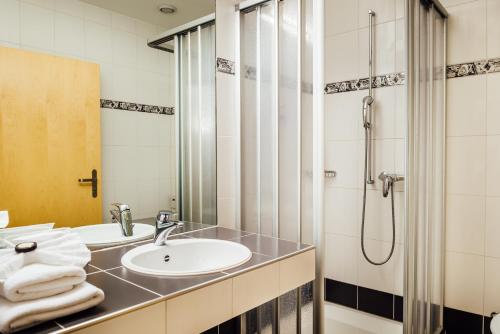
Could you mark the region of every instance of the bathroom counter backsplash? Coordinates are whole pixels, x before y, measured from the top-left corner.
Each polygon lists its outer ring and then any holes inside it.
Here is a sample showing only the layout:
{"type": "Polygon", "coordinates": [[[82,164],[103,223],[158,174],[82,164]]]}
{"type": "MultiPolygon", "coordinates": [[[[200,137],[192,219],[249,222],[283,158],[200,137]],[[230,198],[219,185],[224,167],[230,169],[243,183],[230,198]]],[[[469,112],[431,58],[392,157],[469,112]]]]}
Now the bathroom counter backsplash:
{"type": "Polygon", "coordinates": [[[121,257],[130,250],[138,246],[151,242],[151,240],[100,250],[93,251],[91,262],[86,266],[87,276],[87,281],[104,291],[106,298],[100,305],[78,313],[34,326],[18,333],[42,334],[49,333],[68,333],[86,327],[149,305],[157,303],[245,272],[297,254],[314,248],[314,246],[307,245],[252,233],[215,226],[208,227],[200,224],[189,223],[183,229],[168,239],[183,238],[203,238],[227,240],[243,244],[252,251],[252,258],[242,265],[232,269],[215,273],[195,276],[175,277],[162,277],[141,275],[126,269],[121,264],[121,257]]]}

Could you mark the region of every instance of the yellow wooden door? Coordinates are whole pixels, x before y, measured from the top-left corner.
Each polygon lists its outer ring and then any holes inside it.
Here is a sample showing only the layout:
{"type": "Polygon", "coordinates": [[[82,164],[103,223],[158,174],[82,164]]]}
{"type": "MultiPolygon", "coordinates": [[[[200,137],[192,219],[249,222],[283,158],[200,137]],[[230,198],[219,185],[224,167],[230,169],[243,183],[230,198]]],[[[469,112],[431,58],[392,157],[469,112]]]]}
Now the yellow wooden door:
{"type": "Polygon", "coordinates": [[[58,227],[87,225],[101,223],[102,217],[101,190],[100,109],[99,66],[93,63],[10,48],[0,47],[0,210],[9,210],[10,226],[20,226],[54,221],[58,227]],[[78,178],[90,178],[92,169],[96,169],[98,181],[97,197],[92,197],[91,185],[79,185],[78,178]]]}

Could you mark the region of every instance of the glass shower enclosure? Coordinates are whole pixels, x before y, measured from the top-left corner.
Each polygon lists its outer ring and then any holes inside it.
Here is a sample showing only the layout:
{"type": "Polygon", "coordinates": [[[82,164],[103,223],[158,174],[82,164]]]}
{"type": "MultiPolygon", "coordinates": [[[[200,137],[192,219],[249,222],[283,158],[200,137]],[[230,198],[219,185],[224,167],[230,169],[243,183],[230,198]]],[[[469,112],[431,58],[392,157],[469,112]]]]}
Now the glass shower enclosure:
{"type": "Polygon", "coordinates": [[[177,167],[178,219],[212,225],[216,225],[217,221],[216,156],[216,113],[215,90],[215,14],[210,14],[168,31],[148,43],[149,46],[168,52],[173,52],[175,56],[175,76],[176,144],[179,164],[177,167]]]}
{"type": "MultiPolygon", "coordinates": [[[[316,116],[324,112],[322,103],[317,103],[316,96],[319,87],[323,91],[324,79],[313,70],[319,66],[324,71],[323,57],[316,54],[323,51],[323,8],[323,0],[272,0],[264,1],[248,0],[240,3],[237,14],[239,23],[240,139],[240,190],[239,225],[241,229],[299,242],[314,243],[319,257],[315,296],[315,328],[314,333],[322,333],[323,276],[324,254],[322,206],[316,203],[321,196],[314,196],[323,191],[322,179],[325,173],[312,163],[324,160],[316,157],[317,151],[324,149],[315,138],[323,136],[321,117],[316,116]]],[[[439,333],[443,325],[444,240],[445,132],[446,29],[447,13],[438,0],[405,0],[405,110],[401,110],[406,120],[405,146],[404,291],[404,333],[439,333]]],[[[302,291],[295,291],[246,317],[260,317],[262,327],[249,332],[276,333],[282,332],[299,333],[312,333],[312,327],[304,328],[303,324],[313,320],[301,306],[302,291]],[[270,311],[275,318],[265,317],[270,311]],[[288,309],[285,317],[280,313],[288,309]]]]}
{"type": "Polygon", "coordinates": [[[446,28],[448,13],[438,1],[407,1],[406,11],[407,25],[406,39],[407,55],[407,125],[406,146],[405,223],[406,227],[405,248],[404,317],[404,333],[440,333],[443,327],[444,283],[444,235],[445,213],[445,173],[446,85],[446,28]]]}

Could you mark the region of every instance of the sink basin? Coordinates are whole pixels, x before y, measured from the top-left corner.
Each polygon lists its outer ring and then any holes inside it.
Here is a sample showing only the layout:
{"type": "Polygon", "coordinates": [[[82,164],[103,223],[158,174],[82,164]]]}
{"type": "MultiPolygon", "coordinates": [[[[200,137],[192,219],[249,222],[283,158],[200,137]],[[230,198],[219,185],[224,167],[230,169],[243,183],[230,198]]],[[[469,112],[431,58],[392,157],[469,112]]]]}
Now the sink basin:
{"type": "Polygon", "coordinates": [[[252,255],[251,251],[243,245],[231,241],[208,239],[176,239],[172,240],[167,240],[166,245],[158,246],[151,244],[140,246],[127,252],[121,259],[122,265],[131,270],[140,273],[158,276],[184,276],[206,274],[226,270],[240,265],[248,261],[252,255]]]}
{"type": "Polygon", "coordinates": [[[77,233],[83,240],[88,247],[93,249],[113,246],[128,243],[139,241],[153,237],[155,229],[154,226],[143,224],[134,224],[133,236],[127,237],[123,236],[119,224],[98,224],[96,225],[92,225],[73,228],[73,231],[77,233]]]}

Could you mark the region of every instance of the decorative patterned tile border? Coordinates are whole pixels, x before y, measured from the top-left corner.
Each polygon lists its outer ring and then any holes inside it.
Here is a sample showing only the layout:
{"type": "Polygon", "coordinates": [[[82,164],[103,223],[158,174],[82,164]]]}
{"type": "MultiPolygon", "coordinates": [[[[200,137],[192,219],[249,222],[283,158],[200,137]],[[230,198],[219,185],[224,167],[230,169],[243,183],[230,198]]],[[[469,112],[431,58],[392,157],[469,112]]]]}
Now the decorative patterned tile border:
{"type": "Polygon", "coordinates": [[[174,107],[157,106],[153,105],[142,104],[105,99],[101,99],[100,104],[101,108],[116,109],[120,110],[135,111],[139,112],[159,114],[166,115],[174,115],[174,107]]]}
{"type": "MultiPolygon", "coordinates": [[[[324,90],[325,94],[332,94],[351,91],[364,90],[369,88],[369,78],[364,78],[360,79],[357,79],[338,82],[330,83],[326,84],[324,90]]],[[[405,75],[402,71],[398,73],[393,73],[377,76],[373,78],[372,83],[372,88],[378,88],[391,86],[402,85],[405,83],[405,75]]]]}
{"type": "Polygon", "coordinates": [[[490,59],[477,61],[465,63],[450,65],[447,66],[447,78],[454,78],[467,76],[498,72],[500,72],[500,58],[492,58],[490,59]]]}
{"type": "Polygon", "coordinates": [[[217,60],[217,71],[220,72],[233,75],[235,74],[235,65],[234,61],[218,57],[217,60]]]}

